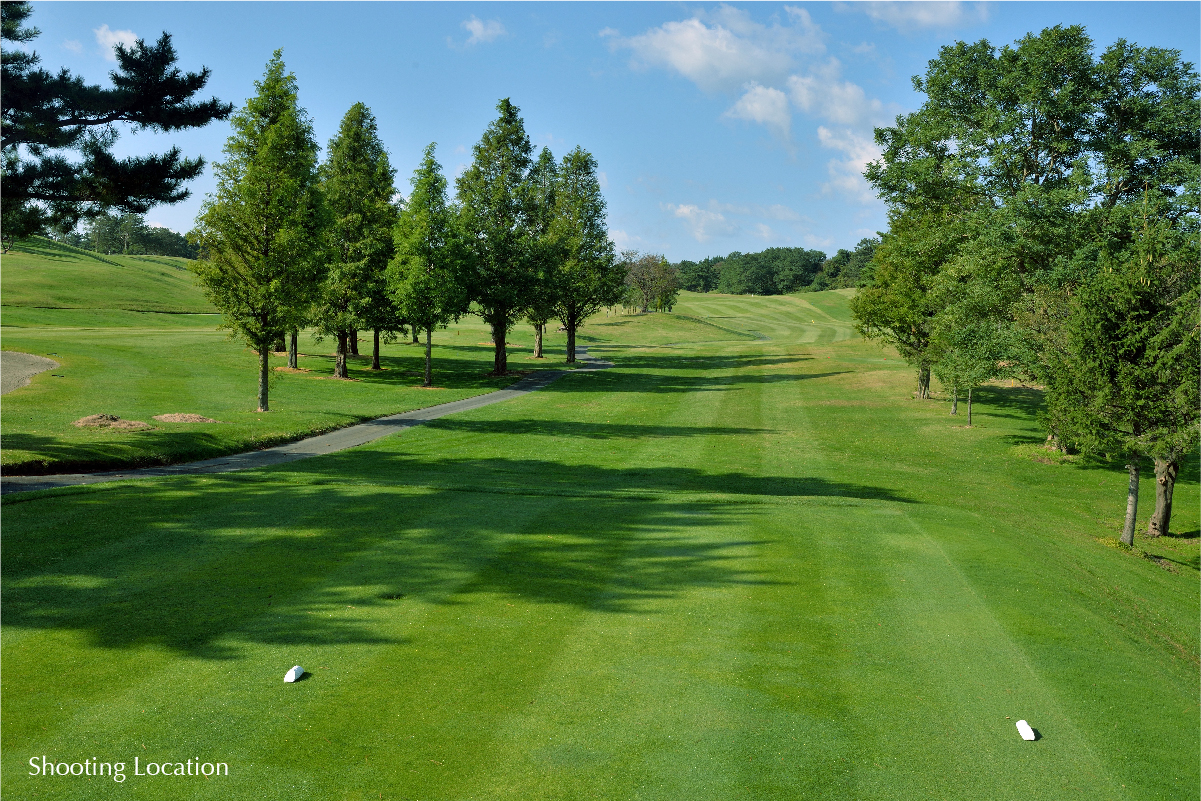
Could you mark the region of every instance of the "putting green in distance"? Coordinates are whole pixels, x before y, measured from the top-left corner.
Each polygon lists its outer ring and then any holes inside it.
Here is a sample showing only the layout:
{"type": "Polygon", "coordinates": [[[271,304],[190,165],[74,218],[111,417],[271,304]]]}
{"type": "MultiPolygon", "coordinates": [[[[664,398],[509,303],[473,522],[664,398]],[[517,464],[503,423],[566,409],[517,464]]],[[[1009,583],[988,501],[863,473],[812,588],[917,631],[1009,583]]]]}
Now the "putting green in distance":
{"type": "MultiPolygon", "coordinates": [[[[1120,799],[1195,798],[1198,790],[1198,466],[1190,456],[1177,486],[1175,535],[1127,552],[1115,547],[1127,480],[1119,465],[1037,462],[1039,392],[1024,387],[982,387],[970,430],[944,400],[912,401],[913,372],[889,353],[850,335],[843,294],[781,298],[682,297],[678,315],[597,318],[586,327],[591,353],[616,362],[608,371],[573,374],[521,399],[442,419],[358,449],[251,473],[133,482],[4,498],[4,792],[14,797],[105,798],[114,791],[96,782],[29,775],[28,758],[228,762],[230,775],[217,779],[129,777],[121,789],[137,798],[377,798],[1120,799]],[[1025,743],[1013,724],[1022,717],[1042,736],[1025,743]],[[281,679],[297,663],[312,675],[293,685],[281,679]]],[[[1155,490],[1143,482],[1141,527],[1155,490]]],[[[472,322],[457,338],[485,342],[472,322]]]]}

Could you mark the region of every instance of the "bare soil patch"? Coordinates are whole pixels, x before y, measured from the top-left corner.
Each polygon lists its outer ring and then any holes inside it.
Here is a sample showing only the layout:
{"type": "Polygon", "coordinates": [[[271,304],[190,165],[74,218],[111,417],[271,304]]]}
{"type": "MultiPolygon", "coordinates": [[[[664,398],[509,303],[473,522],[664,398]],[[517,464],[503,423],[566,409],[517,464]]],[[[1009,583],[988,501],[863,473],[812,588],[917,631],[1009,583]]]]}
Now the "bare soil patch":
{"type": "Polygon", "coordinates": [[[73,425],[82,428],[105,428],[118,430],[131,431],[147,430],[153,427],[143,421],[126,420],[114,415],[100,413],[87,416],[74,421],[73,425]]]}
{"type": "Polygon", "coordinates": [[[222,422],[217,420],[205,417],[201,415],[188,413],[170,413],[168,414],[156,415],[151,419],[164,422],[193,423],[217,423],[222,422]]]}
{"type": "Polygon", "coordinates": [[[304,368],[293,368],[285,366],[278,366],[273,369],[278,372],[291,373],[308,373],[312,370],[304,368]]]}

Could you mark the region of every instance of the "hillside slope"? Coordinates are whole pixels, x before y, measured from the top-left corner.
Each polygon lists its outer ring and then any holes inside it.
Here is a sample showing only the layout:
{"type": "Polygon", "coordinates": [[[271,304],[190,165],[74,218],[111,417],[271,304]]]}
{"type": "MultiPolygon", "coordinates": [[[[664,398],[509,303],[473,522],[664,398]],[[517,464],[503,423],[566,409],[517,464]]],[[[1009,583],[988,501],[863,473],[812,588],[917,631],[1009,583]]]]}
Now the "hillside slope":
{"type": "Polygon", "coordinates": [[[19,243],[0,259],[0,301],[4,306],[71,309],[106,309],[176,313],[210,313],[215,312],[187,268],[188,260],[176,257],[100,255],[37,237],[19,243]]]}

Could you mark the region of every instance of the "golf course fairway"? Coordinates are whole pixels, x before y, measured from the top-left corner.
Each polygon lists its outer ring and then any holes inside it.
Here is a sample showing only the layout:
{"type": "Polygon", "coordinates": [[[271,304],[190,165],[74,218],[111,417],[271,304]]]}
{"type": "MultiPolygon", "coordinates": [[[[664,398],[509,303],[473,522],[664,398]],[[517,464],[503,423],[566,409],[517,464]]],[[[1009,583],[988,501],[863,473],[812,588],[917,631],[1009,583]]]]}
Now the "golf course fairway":
{"type": "MultiPolygon", "coordinates": [[[[974,393],[973,427],[943,399],[913,401],[914,372],[894,355],[854,335],[846,290],[765,298],[684,293],[673,313],[596,317],[580,330],[590,355],[614,362],[610,370],[571,374],[516,400],[441,419],[359,448],[259,471],[109,484],[5,496],[3,507],[3,795],[15,799],[1088,799],[1196,799],[1198,794],[1198,460],[1188,456],[1177,485],[1171,537],[1144,539],[1154,482],[1144,482],[1135,550],[1114,547],[1125,507],[1123,466],[1042,456],[1038,389],[997,384],[974,393]],[[124,763],[124,778],[31,774],[43,756],[50,763],[124,763]],[[134,775],[137,764],[224,763],[228,775],[134,775]],[[1014,724],[1027,719],[1040,739],[1022,741],[1014,724]],[[309,675],[291,685],[282,676],[296,664],[309,675]]],[[[220,403],[250,410],[254,359],[214,334],[225,374],[245,381],[241,396],[220,403]]],[[[44,374],[4,399],[6,405],[69,381],[44,374]]],[[[456,337],[455,328],[435,335],[435,356],[456,337]]],[[[562,349],[549,339],[547,367],[559,367],[562,349]]],[[[387,405],[375,395],[351,419],[387,405]]],[[[291,414],[284,389],[270,414],[291,414]]],[[[455,397],[494,388],[478,381],[455,397]]]]}

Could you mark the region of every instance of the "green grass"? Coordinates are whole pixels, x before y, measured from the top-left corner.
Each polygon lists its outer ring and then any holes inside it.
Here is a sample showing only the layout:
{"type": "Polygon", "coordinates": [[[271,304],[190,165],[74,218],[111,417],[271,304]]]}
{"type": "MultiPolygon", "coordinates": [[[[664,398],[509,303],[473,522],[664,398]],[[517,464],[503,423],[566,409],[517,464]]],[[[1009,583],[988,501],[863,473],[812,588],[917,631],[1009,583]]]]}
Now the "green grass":
{"type": "MultiPolygon", "coordinates": [[[[1110,465],[1036,462],[1038,392],[1016,386],[980,389],[971,430],[940,401],[911,401],[912,373],[891,354],[852,338],[843,292],[782,298],[683,297],[675,315],[599,318],[585,330],[592,352],[617,362],[608,372],[570,374],[539,393],[439,421],[352,451],[247,473],[102,485],[4,498],[3,787],[12,798],[91,798],[570,799],[574,798],[1095,799],[1198,797],[1198,459],[1190,458],[1177,485],[1175,532],[1153,545],[1136,540],[1160,562],[1114,547],[1124,505],[1124,472],[1110,465]],[[124,784],[26,775],[31,755],[52,759],[227,761],[231,776],[218,780],[131,777],[124,784]],[[1027,718],[1043,739],[1021,742],[1013,723],[1027,718]],[[294,663],[313,674],[294,686],[280,680],[294,663]]],[[[1143,527],[1154,489],[1143,483],[1143,527]]]]}
{"type": "MultiPolygon", "coordinates": [[[[376,417],[460,399],[510,385],[514,378],[489,378],[493,355],[488,328],[473,316],[435,335],[434,389],[420,388],[424,348],[404,342],[383,346],[380,372],[370,370],[370,334],[365,332],[361,358],[351,358],[351,382],[332,381],[334,342],[316,342],[309,332],[301,337],[299,367],[309,373],[273,373],[270,414],[257,413],[257,357],[217,328],[220,318],[204,300],[182,258],[101,256],[34,238],[3,257],[3,348],[53,357],[62,367],[34,376],[30,385],[5,396],[0,429],[0,463],[9,474],[60,472],[180,463],[261,448],[376,417]],[[100,412],[154,425],[152,430],[129,432],[75,428],[73,421],[100,412]],[[222,421],[218,424],[156,423],[154,415],[189,412],[222,421]]],[[[546,337],[547,360],[532,360],[532,330],[522,325],[512,333],[509,364],[514,371],[563,367],[564,336],[554,331],[546,337]]],[[[693,328],[707,336],[711,327],[682,320],[673,332],[685,338],[693,328]]],[[[275,357],[273,367],[286,366],[284,357],[275,357]]]]}
{"type": "Polygon", "coordinates": [[[174,257],[100,255],[41,238],[24,240],[3,256],[3,306],[85,309],[115,309],[172,313],[201,313],[214,311],[187,268],[188,260],[174,257]]]}

